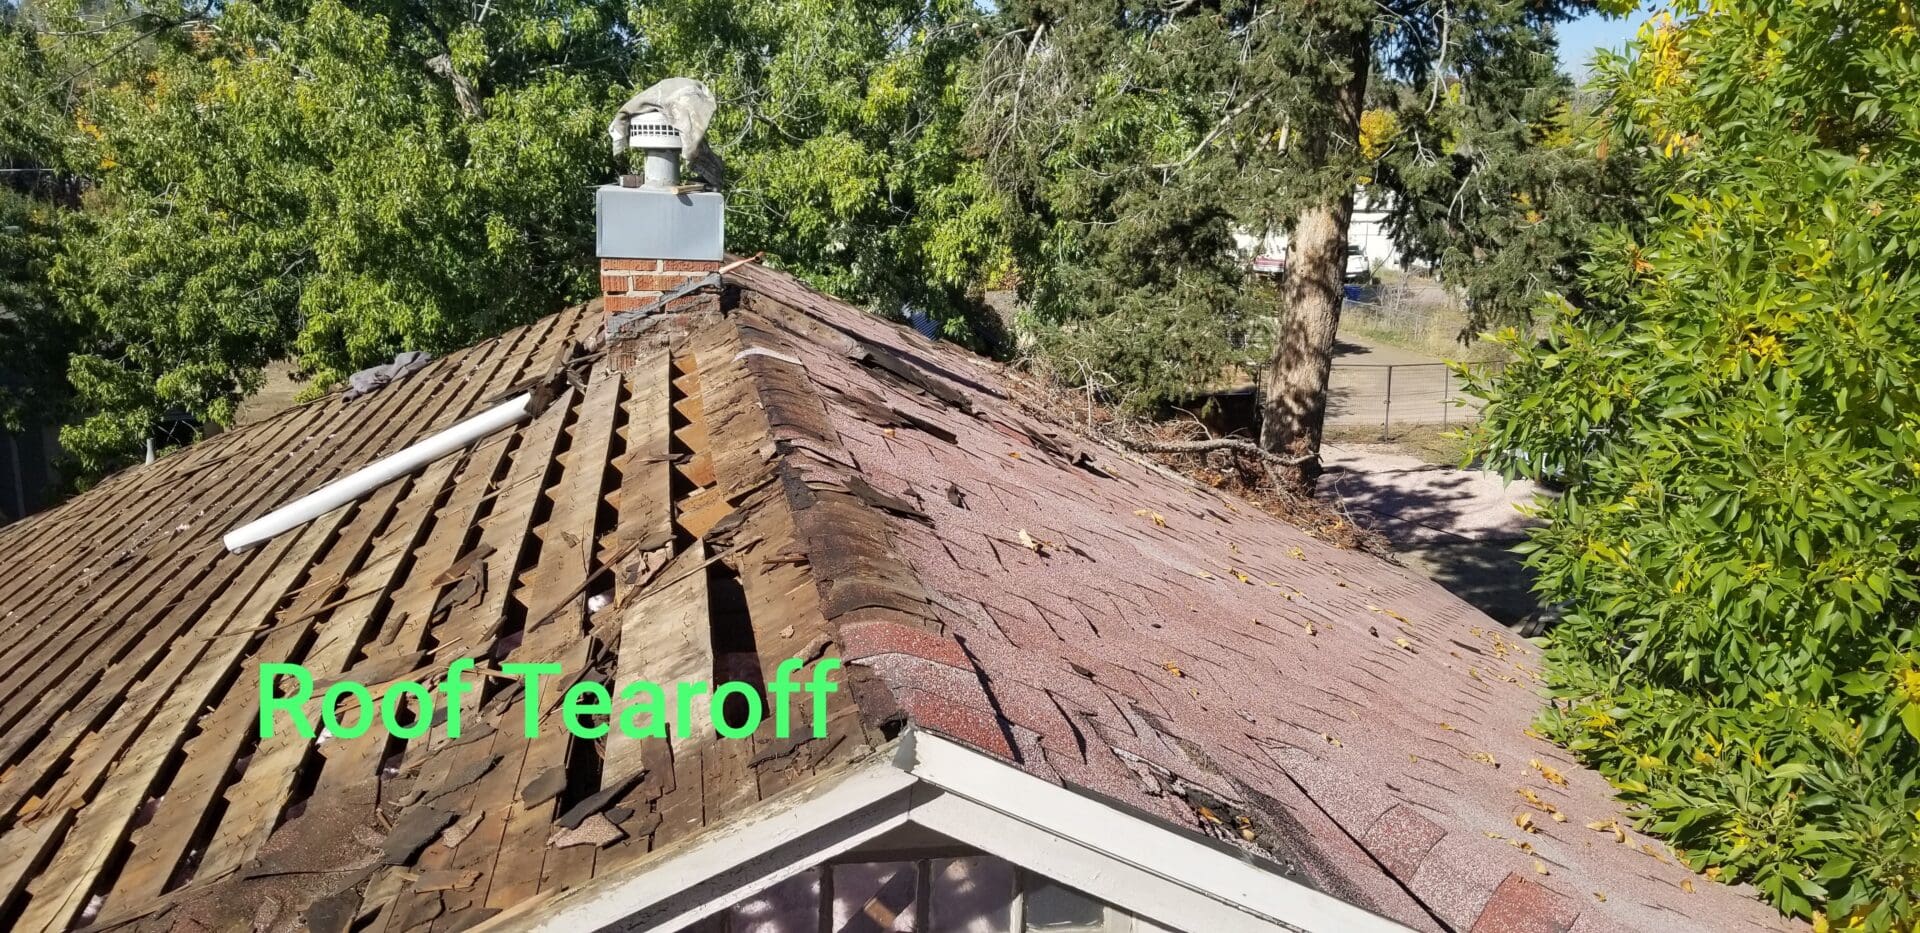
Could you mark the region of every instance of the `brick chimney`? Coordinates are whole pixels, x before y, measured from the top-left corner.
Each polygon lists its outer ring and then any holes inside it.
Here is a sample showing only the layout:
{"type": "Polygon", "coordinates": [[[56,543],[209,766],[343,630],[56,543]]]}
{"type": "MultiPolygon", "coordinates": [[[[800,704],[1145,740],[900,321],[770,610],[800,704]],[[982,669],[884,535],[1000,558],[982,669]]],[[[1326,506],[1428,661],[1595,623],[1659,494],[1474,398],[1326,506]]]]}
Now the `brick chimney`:
{"type": "Polygon", "coordinates": [[[596,241],[609,341],[638,339],[649,345],[667,345],[699,326],[699,318],[719,313],[718,290],[711,278],[724,263],[724,196],[679,183],[680,133],[656,113],[634,115],[630,126],[629,145],[644,162],[644,174],[622,176],[619,183],[601,186],[596,193],[596,241]]]}

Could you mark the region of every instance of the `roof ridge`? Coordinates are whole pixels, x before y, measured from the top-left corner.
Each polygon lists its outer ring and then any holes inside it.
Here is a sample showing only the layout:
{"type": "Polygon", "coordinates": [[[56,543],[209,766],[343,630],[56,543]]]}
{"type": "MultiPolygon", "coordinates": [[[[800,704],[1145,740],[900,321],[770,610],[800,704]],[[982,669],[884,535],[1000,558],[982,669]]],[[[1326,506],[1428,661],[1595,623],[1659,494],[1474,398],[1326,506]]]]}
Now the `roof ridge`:
{"type": "MultiPolygon", "coordinates": [[[[703,371],[737,370],[737,383],[754,396],[764,417],[765,467],[780,488],[779,499],[792,516],[796,549],[806,560],[819,600],[818,609],[847,668],[846,684],[867,723],[891,737],[911,718],[985,751],[1017,761],[1021,755],[983,682],[985,675],[964,646],[939,620],[920,576],[893,545],[885,510],[913,511],[913,504],[887,496],[868,485],[828,418],[826,405],[778,324],[758,308],[733,308],[724,320],[697,340],[703,371]],[[906,668],[916,668],[920,681],[936,680],[939,691],[902,687],[884,675],[906,668]]],[[[796,317],[805,315],[799,309],[778,305],[796,317]]]]}

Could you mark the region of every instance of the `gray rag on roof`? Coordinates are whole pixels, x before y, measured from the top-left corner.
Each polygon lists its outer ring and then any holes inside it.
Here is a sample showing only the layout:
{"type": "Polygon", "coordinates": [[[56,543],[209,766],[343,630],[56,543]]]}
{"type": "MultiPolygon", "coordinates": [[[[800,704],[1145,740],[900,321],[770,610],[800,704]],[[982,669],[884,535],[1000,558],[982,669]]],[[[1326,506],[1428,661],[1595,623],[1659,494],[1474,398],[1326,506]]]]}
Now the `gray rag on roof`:
{"type": "Polygon", "coordinates": [[[376,391],[425,366],[433,357],[424,351],[407,351],[395,355],[391,362],[358,371],[349,377],[350,389],[343,395],[343,400],[349,401],[376,391]]]}
{"type": "Polygon", "coordinates": [[[683,159],[696,175],[716,190],[724,183],[725,165],[706,143],[706,133],[716,107],[715,97],[704,83],[691,78],[677,77],[663,80],[634,95],[622,105],[608,128],[616,156],[627,149],[631,117],[643,113],[660,112],[681,135],[683,159]]]}

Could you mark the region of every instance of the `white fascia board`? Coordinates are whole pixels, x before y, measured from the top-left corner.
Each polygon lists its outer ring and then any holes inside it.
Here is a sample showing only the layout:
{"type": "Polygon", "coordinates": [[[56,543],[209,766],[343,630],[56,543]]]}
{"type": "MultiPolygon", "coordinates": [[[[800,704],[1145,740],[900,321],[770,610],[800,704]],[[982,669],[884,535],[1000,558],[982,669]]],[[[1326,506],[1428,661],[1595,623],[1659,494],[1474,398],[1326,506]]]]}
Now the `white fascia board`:
{"type": "Polygon", "coordinates": [[[1259,916],[1201,892],[1087,848],[1075,841],[927,784],[917,791],[911,821],[1131,913],[1176,929],[1217,933],[1278,933],[1302,928],[1259,916]]]}
{"type": "Polygon", "coordinates": [[[741,815],[689,840],[684,846],[592,880],[585,886],[493,918],[487,929],[575,933],[604,930],[670,931],[684,927],[907,822],[911,787],[918,782],[882,754],[850,772],[766,806],[743,805],[741,815]]]}
{"type": "MultiPolygon", "coordinates": [[[[935,735],[915,730],[903,737],[900,752],[912,774],[940,789],[1183,888],[1237,908],[1248,922],[1257,916],[1273,924],[1313,931],[1368,933],[1406,930],[1402,925],[1308,887],[1171,828],[1029,774],[1002,761],[935,735]]],[[[1023,865],[1017,847],[983,843],[977,833],[963,840],[1023,865]]],[[[1074,885],[1053,863],[1026,866],[1074,885]]],[[[1106,898],[1123,907],[1135,909],[1105,891],[1086,888],[1087,893],[1106,898]]],[[[1178,919],[1182,929],[1214,929],[1161,914],[1158,919],[1178,919]]],[[[931,829],[952,834],[957,827],[947,820],[931,829]]],[[[914,820],[921,823],[921,813],[935,801],[915,805],[914,820]]]]}

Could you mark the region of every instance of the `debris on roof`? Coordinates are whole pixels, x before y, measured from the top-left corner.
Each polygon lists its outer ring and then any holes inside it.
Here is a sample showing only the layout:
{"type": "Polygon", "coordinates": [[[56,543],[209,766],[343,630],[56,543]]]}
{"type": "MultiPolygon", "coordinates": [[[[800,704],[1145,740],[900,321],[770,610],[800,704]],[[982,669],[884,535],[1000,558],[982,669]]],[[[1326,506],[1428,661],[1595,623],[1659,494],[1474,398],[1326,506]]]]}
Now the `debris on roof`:
{"type": "Polygon", "coordinates": [[[1429,581],[1365,553],[1341,549],[1127,452],[1103,447],[1018,404],[998,367],[811,291],[780,272],[749,264],[726,273],[719,319],[678,346],[576,358],[573,347],[606,324],[594,302],[447,357],[351,405],[336,395],[204,442],[152,466],[115,475],[67,505],[0,530],[9,568],[0,597],[0,924],[29,931],[144,923],[223,929],[302,917],[312,929],[460,927],[646,861],[883,750],[908,723],[1022,769],[1276,863],[1285,874],[1419,930],[1792,928],[1743,891],[1695,878],[1662,847],[1582,827],[1632,825],[1603,780],[1526,730],[1540,699],[1538,653],[1429,581]],[[574,683],[765,678],[794,657],[845,661],[843,691],[829,695],[827,736],[583,740],[557,728],[526,738],[507,663],[554,662],[566,673],[539,682],[537,715],[551,718],[574,683]],[[441,710],[418,737],[257,734],[261,665],[297,661],[321,680],[398,681],[432,676],[469,657],[482,686],[464,697],[458,737],[441,710]],[[463,418],[574,363],[537,415],[240,554],[221,547],[220,530],[463,418]]]}

